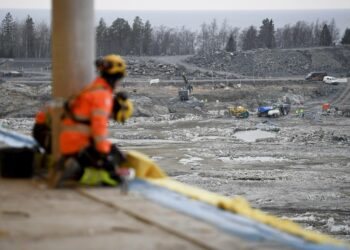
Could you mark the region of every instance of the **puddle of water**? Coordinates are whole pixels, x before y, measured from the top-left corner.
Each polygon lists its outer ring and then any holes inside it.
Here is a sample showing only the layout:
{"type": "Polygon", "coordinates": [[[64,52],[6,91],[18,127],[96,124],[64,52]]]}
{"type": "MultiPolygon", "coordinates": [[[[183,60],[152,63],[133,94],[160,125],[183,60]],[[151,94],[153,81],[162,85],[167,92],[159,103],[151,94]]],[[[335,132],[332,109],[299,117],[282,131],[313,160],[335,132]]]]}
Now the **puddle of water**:
{"type": "Polygon", "coordinates": [[[240,131],[235,133],[234,136],[237,138],[246,142],[254,142],[258,139],[274,138],[276,135],[275,133],[259,130],[250,130],[246,131],[240,131]]]}

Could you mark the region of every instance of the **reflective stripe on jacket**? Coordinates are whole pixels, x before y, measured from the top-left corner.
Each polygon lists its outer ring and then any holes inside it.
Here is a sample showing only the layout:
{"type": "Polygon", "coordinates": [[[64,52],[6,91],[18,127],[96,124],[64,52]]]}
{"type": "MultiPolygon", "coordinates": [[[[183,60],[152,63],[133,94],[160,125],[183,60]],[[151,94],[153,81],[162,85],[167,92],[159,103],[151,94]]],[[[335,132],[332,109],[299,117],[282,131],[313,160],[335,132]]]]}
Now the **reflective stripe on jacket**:
{"type": "Polygon", "coordinates": [[[98,77],[90,85],[83,89],[81,93],[73,100],[71,102],[70,106],[72,115],[80,120],[84,120],[89,121],[89,124],[78,122],[68,116],[62,120],[62,131],[60,135],[60,150],[62,154],[74,154],[78,152],[89,145],[93,142],[96,150],[102,153],[109,153],[111,145],[110,141],[107,140],[108,130],[107,128],[108,124],[108,119],[112,110],[113,90],[103,78],[98,77]]]}

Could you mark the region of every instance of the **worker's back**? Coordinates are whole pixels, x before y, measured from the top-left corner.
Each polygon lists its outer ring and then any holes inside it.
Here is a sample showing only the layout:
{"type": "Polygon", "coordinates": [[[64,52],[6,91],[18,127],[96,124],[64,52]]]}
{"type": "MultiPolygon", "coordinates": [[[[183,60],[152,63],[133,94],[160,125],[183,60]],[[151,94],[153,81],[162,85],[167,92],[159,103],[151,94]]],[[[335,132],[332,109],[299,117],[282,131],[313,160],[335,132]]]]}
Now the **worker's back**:
{"type": "Polygon", "coordinates": [[[110,144],[105,137],[107,134],[107,128],[108,118],[110,115],[112,107],[112,90],[102,78],[97,78],[92,84],[87,87],[73,100],[71,102],[69,106],[71,114],[75,117],[68,115],[62,120],[62,131],[60,135],[60,150],[62,154],[74,154],[90,145],[93,141],[97,149],[102,152],[108,152],[110,149],[110,144]]]}

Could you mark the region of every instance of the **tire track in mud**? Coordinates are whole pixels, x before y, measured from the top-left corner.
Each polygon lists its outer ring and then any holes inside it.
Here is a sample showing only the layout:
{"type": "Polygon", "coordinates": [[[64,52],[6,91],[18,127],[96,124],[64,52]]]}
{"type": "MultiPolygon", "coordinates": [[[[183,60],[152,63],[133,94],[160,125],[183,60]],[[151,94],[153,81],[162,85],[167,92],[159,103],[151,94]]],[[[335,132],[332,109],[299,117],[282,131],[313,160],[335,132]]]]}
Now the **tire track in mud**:
{"type": "Polygon", "coordinates": [[[344,89],[341,94],[331,101],[334,105],[343,105],[350,104],[349,99],[350,101],[350,84],[347,84],[346,89],[345,87],[345,91],[344,89]]]}
{"type": "Polygon", "coordinates": [[[234,72],[230,72],[214,70],[209,69],[201,67],[199,67],[193,64],[186,62],[186,59],[190,57],[189,55],[184,55],[186,56],[171,56],[157,57],[156,59],[164,63],[171,64],[175,64],[184,66],[187,69],[194,71],[199,71],[203,73],[210,72],[208,71],[213,71],[217,73],[217,74],[226,75],[231,75],[237,78],[244,78],[244,76],[240,74],[234,72]]]}

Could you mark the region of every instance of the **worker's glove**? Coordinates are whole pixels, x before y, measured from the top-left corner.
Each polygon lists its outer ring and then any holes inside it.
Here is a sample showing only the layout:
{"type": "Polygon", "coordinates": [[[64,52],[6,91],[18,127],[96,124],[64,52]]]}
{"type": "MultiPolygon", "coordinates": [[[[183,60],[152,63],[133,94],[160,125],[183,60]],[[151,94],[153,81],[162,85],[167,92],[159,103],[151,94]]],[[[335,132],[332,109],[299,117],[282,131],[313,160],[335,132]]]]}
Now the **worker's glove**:
{"type": "Polygon", "coordinates": [[[113,144],[111,147],[110,155],[113,159],[114,164],[116,167],[119,166],[126,161],[126,157],[123,152],[120,151],[116,144],[113,144]]]}
{"type": "Polygon", "coordinates": [[[120,123],[124,123],[128,118],[130,118],[133,113],[133,105],[126,92],[119,92],[114,96],[113,101],[112,118],[118,122],[120,123]]]}
{"type": "Polygon", "coordinates": [[[126,161],[126,158],[123,153],[119,150],[117,146],[113,144],[111,147],[111,151],[108,153],[102,153],[96,150],[95,147],[89,147],[80,152],[78,156],[79,160],[83,166],[91,166],[97,168],[102,168],[112,172],[114,172],[116,168],[124,162],[126,161]]]}
{"type": "Polygon", "coordinates": [[[81,164],[85,167],[88,167],[103,168],[105,164],[106,166],[106,162],[108,162],[108,155],[106,154],[101,153],[94,148],[96,147],[90,146],[81,151],[78,155],[78,159],[81,164]]]}
{"type": "Polygon", "coordinates": [[[109,169],[114,167],[113,163],[113,159],[107,154],[101,153],[100,154],[96,162],[96,165],[98,168],[109,169]]]}

